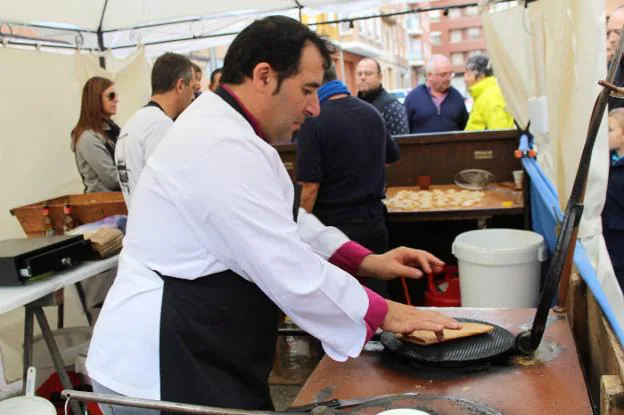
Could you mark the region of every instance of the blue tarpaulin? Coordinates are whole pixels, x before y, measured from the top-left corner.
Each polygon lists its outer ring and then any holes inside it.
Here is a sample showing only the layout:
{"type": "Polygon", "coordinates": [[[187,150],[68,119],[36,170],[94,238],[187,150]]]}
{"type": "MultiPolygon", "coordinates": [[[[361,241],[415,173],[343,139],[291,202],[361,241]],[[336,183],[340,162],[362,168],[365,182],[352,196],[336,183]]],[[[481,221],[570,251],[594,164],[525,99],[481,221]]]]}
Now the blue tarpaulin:
{"type": "MultiPolygon", "coordinates": [[[[556,189],[533,158],[523,157],[522,162],[525,170],[530,177],[531,214],[534,231],[542,234],[552,255],[554,251],[557,237],[556,233],[556,225],[563,220],[563,214],[560,209],[558,195],[556,189]]],[[[574,254],[574,263],[581,277],[590,289],[621,344],[624,345],[624,332],[617,321],[614,311],[609,304],[595,271],[583,246],[577,242],[574,254]]]]}

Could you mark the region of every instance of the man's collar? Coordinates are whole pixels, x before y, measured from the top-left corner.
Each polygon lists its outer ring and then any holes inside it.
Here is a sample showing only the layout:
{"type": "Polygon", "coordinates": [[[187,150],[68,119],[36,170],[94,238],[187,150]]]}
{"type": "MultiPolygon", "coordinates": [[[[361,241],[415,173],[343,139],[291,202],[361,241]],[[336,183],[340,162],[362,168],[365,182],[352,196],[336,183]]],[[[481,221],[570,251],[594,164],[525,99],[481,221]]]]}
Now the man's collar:
{"type": "Polygon", "coordinates": [[[358,98],[370,103],[376,99],[384,90],[382,85],[379,86],[379,87],[374,90],[365,93],[359,92],[358,94],[358,98]]]}
{"type": "Polygon", "coordinates": [[[426,89],[432,97],[433,96],[437,96],[442,97],[446,96],[449,92],[451,88],[451,85],[445,92],[441,93],[435,92],[435,94],[440,94],[438,95],[434,95],[432,87],[427,83],[425,85],[426,89]]]}
{"type": "Polygon", "coordinates": [[[251,113],[243,103],[236,95],[231,88],[224,84],[222,84],[216,89],[215,93],[223,99],[227,103],[247,120],[252,127],[254,131],[259,137],[268,142],[268,141],[258,121],[251,113]]]}

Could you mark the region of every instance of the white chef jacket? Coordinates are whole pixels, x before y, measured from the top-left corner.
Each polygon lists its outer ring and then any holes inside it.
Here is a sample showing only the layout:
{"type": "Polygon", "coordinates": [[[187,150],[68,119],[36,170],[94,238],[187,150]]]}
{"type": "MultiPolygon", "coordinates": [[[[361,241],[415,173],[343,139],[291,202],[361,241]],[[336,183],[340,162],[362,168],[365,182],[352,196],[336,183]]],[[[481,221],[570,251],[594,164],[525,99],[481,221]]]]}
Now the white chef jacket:
{"type": "MultiPolygon", "coordinates": [[[[293,185],[276,150],[256,135],[248,121],[217,95],[205,92],[178,118],[147,163],[135,190],[117,276],[105,302],[94,330],[87,362],[88,375],[99,383],[121,394],[141,398],[160,399],[159,334],[163,281],[152,269],[164,275],[187,279],[194,279],[229,269],[255,284],[302,328],[321,340],[326,353],[335,360],[342,361],[360,355],[366,336],[365,316],[370,302],[366,292],[356,279],[326,260],[349,239],[336,228],[323,226],[315,217],[300,209],[297,223],[293,221],[293,185]]],[[[231,306],[244,307],[245,303],[231,306]]]]}
{"type": "Polygon", "coordinates": [[[127,207],[130,208],[132,196],[139,177],[147,161],[167,132],[173,123],[172,119],[164,113],[162,109],[156,106],[147,106],[137,111],[126,123],[121,130],[115,149],[115,162],[122,191],[127,207]],[[127,173],[127,183],[123,179],[123,174],[120,165],[124,165],[127,173]]]}

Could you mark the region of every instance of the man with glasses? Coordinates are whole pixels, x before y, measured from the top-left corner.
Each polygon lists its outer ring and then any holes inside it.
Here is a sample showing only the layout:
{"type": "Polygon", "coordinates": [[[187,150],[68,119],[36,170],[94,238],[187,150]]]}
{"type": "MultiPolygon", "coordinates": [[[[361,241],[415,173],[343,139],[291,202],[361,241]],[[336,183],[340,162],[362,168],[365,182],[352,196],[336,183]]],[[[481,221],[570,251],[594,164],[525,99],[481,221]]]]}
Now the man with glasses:
{"type": "Polygon", "coordinates": [[[385,121],[386,129],[391,136],[409,133],[407,115],[404,107],[399,103],[397,99],[388,93],[382,86],[382,77],[380,64],[376,61],[369,58],[365,58],[360,61],[356,68],[356,76],[359,98],[373,105],[382,115],[385,121]]]}
{"type": "Polygon", "coordinates": [[[172,53],[166,53],[155,61],[151,76],[152,90],[152,96],[148,104],[135,113],[128,121],[122,129],[115,150],[115,162],[124,198],[128,207],[130,206],[134,189],[141,173],[148,159],[178,116],[195,99],[195,90],[199,87],[199,82],[190,60],[183,56],[172,53]]]}
{"type": "Polygon", "coordinates": [[[450,61],[443,55],[433,55],[427,65],[427,76],[425,84],[419,86],[410,92],[406,98],[405,103],[411,133],[428,133],[464,130],[469,116],[465,105],[463,96],[450,84],[453,74],[450,61]]]}
{"type": "MultiPolygon", "coordinates": [[[[624,5],[616,8],[611,14],[608,19],[607,26],[607,59],[610,65],[620,39],[622,26],[624,25],[624,5]]],[[[615,78],[615,84],[618,86],[624,86],[624,72],[622,67],[623,63],[620,60],[618,71],[615,78]]],[[[617,108],[624,107],[624,100],[619,98],[611,97],[609,99],[609,111],[617,108]]]]}

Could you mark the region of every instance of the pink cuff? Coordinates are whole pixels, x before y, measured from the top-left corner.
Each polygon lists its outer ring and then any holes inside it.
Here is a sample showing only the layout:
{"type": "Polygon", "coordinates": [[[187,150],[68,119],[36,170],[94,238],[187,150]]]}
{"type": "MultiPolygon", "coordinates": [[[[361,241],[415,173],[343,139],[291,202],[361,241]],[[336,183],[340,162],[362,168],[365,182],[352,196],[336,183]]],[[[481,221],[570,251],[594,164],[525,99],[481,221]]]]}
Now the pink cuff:
{"type": "Polygon", "coordinates": [[[366,341],[367,342],[371,339],[377,329],[383,321],[388,311],[388,306],[384,298],[366,287],[363,287],[367,294],[369,299],[369,306],[366,314],[364,318],[367,330],[366,341]]]}
{"type": "Polygon", "coordinates": [[[329,262],[333,264],[355,276],[362,261],[366,256],[372,254],[372,251],[353,241],[348,241],[341,246],[329,259],[329,262]]]}

